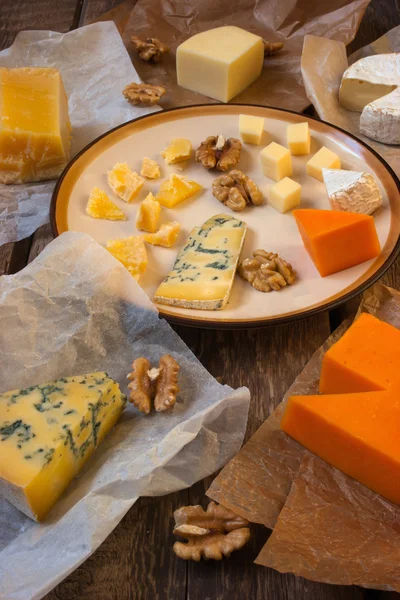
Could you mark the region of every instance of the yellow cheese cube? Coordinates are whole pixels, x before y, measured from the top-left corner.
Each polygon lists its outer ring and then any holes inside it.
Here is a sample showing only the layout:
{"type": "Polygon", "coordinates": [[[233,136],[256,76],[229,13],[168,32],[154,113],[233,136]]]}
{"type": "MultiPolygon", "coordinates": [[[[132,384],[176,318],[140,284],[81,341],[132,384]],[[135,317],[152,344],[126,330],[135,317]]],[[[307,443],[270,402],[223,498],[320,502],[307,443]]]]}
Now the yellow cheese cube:
{"type": "Polygon", "coordinates": [[[158,230],[159,226],[161,207],[160,203],[155,199],[152,193],[149,193],[145,199],[141,203],[138,210],[136,218],[136,225],[137,229],[152,233],[156,232],[158,230]]]}
{"type": "Polygon", "coordinates": [[[78,473],[118,419],[126,404],[126,398],[121,392],[117,383],[103,371],[82,376],[70,377],[0,394],[0,493],[26,515],[38,521],[43,519],[72,480],[78,473]]]}
{"type": "Polygon", "coordinates": [[[181,162],[187,160],[191,157],[192,149],[192,145],[190,141],[184,138],[174,138],[168,145],[162,153],[161,153],[165,160],[166,164],[173,164],[181,162]]]}
{"type": "Polygon", "coordinates": [[[106,193],[98,187],[94,187],[91,192],[88,201],[86,209],[86,213],[93,218],[97,218],[113,220],[126,220],[126,216],[124,212],[117,207],[110,199],[106,193]]]}
{"type": "Polygon", "coordinates": [[[144,184],[145,180],[135,172],[131,171],[127,163],[116,163],[112,170],[108,171],[108,183],[113,192],[124,201],[129,203],[137,196],[144,184]]]}
{"type": "Polygon", "coordinates": [[[306,164],[306,169],[308,174],[318,180],[323,182],[322,168],[331,169],[341,169],[341,162],[339,156],[332,151],[327,148],[323,146],[306,164]]]}
{"type": "Polygon", "coordinates": [[[310,153],[311,139],[310,135],[309,126],[307,122],[293,124],[287,125],[287,143],[292,155],[306,155],[310,153]]]}
{"type": "Polygon", "coordinates": [[[290,151],[282,145],[273,142],[260,151],[261,162],[264,175],[276,181],[278,181],[287,176],[292,176],[292,161],[290,151]]]}
{"type": "Polygon", "coordinates": [[[12,184],[57,178],[70,160],[70,139],[71,127],[68,112],[68,103],[60,73],[54,68],[20,68],[14,69],[0,68],[0,183],[12,184]]]}
{"type": "Polygon", "coordinates": [[[119,261],[123,264],[135,279],[138,280],[141,274],[145,272],[148,262],[147,253],[142,236],[133,236],[126,238],[107,241],[106,246],[107,250],[119,261]]]}
{"type": "Polygon", "coordinates": [[[181,227],[179,222],[169,222],[162,225],[160,229],[155,233],[144,234],[144,240],[150,244],[169,248],[173,246],[176,241],[180,231],[180,227],[181,227]]]}
{"type": "Polygon", "coordinates": [[[272,186],[269,192],[269,203],[277,210],[282,213],[284,213],[292,209],[300,204],[301,192],[301,185],[288,177],[285,177],[272,186]]]}
{"type": "Polygon", "coordinates": [[[196,34],[178,46],[176,56],[177,80],[179,85],[190,90],[223,102],[227,102],[247,87],[260,75],[264,60],[264,45],[261,37],[235,26],[224,26],[196,34]]]}
{"type": "Polygon", "coordinates": [[[170,178],[161,183],[160,189],[155,198],[160,204],[168,208],[172,208],[177,204],[187,199],[203,189],[201,185],[194,181],[184,179],[183,177],[173,173],[170,178]]]}
{"type": "Polygon", "coordinates": [[[143,160],[140,175],[143,177],[150,179],[157,179],[161,176],[160,168],[156,161],[153,160],[146,157],[144,157],[143,160]]]}
{"type": "Polygon", "coordinates": [[[264,118],[249,115],[241,114],[239,116],[239,130],[241,138],[244,143],[248,143],[258,145],[260,144],[264,128],[264,118]]]}

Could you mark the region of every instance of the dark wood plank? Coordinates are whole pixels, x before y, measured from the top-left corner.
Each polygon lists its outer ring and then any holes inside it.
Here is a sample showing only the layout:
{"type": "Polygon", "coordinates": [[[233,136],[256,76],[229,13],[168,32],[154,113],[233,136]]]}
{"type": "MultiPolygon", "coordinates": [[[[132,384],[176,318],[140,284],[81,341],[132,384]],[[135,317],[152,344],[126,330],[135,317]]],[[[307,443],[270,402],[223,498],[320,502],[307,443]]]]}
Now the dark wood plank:
{"type": "MultiPolygon", "coordinates": [[[[111,10],[125,1],[123,0],[85,0],[84,10],[82,13],[82,23],[87,24],[92,22],[105,13],[111,10]]],[[[134,6],[134,2],[132,0],[131,5],[134,6]]]]}
{"type": "Polygon", "coordinates": [[[368,6],[363,18],[356,36],[352,43],[348,47],[349,54],[374,41],[391,29],[400,24],[400,0],[372,0],[368,6]]]}

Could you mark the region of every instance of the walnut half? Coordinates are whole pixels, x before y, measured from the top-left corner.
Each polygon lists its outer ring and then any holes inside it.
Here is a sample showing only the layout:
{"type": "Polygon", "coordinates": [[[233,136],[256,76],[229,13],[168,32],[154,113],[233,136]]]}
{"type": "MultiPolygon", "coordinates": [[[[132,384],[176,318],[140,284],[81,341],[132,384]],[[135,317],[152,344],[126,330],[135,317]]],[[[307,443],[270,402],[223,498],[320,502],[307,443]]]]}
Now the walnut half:
{"type": "Polygon", "coordinates": [[[270,42],[263,39],[264,49],[264,56],[274,55],[282,49],[284,45],[282,42],[270,42]]]}
{"type": "Polygon", "coordinates": [[[176,401],[176,397],[179,392],[178,382],[179,366],[175,359],[171,356],[167,354],[160,358],[158,368],[152,368],[147,358],[143,357],[137,358],[132,364],[132,372],[127,377],[130,381],[128,388],[130,391],[129,401],[133,403],[139,410],[145,414],[149,414],[152,409],[152,404],[154,400],[154,408],[158,413],[172,408],[176,401]]]}
{"type": "Polygon", "coordinates": [[[159,62],[163,55],[169,51],[169,47],[158,39],[149,37],[150,38],[143,39],[137,36],[132,36],[131,41],[139,55],[140,58],[145,61],[150,61],[155,63],[159,62]]]}
{"type": "Polygon", "coordinates": [[[139,84],[134,82],[124,87],[123,94],[130,104],[137,105],[151,106],[157,103],[166,92],[165,88],[161,86],[155,86],[143,83],[139,84]]]}
{"type": "Polygon", "coordinates": [[[212,192],[215,197],[226,206],[232,210],[237,212],[243,210],[248,204],[259,205],[263,203],[263,195],[254,182],[246,175],[239,170],[233,170],[228,174],[222,175],[215,179],[212,184],[212,192]]]}
{"type": "Polygon", "coordinates": [[[223,135],[219,135],[217,136],[209,136],[201,144],[196,151],[195,156],[196,161],[202,164],[203,168],[210,169],[215,168],[221,171],[227,171],[238,164],[242,146],[241,141],[235,138],[228,138],[226,141],[223,135]]]}
{"type": "Polygon", "coordinates": [[[247,543],[250,537],[249,521],[237,515],[230,510],[211,501],[205,512],[201,505],[182,507],[174,512],[175,523],[174,534],[187,540],[187,543],[175,542],[173,549],[176,555],[182,559],[198,561],[202,558],[220,560],[224,557],[229,557],[232,551],[240,549],[247,543]]]}
{"type": "Polygon", "coordinates": [[[269,252],[262,250],[255,250],[253,253],[253,258],[244,259],[239,265],[238,270],[239,274],[251,284],[256,289],[263,292],[278,291],[287,285],[291,285],[295,282],[296,276],[293,267],[275,253],[269,252]]]}

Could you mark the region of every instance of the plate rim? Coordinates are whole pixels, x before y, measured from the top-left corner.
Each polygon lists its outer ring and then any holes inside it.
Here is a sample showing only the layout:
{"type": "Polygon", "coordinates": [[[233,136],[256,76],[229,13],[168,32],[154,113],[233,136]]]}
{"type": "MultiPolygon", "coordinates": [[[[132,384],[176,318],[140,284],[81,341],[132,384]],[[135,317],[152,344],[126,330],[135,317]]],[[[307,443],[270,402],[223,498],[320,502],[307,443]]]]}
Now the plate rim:
{"type": "MultiPolygon", "coordinates": [[[[174,324],[203,329],[232,330],[262,328],[287,324],[307,319],[322,313],[334,310],[363,292],[370,287],[387,272],[396,259],[400,252],[400,233],[391,252],[383,263],[368,279],[352,290],[340,297],[312,308],[284,315],[273,316],[262,319],[234,321],[218,321],[173,314],[149,298],[157,309],[159,316],[174,324]]],[[[62,172],[52,192],[50,207],[50,224],[52,233],[56,239],[59,235],[56,219],[56,208],[58,194],[64,179],[74,163],[94,145],[102,139],[116,131],[133,123],[151,117],[155,114],[173,112],[191,108],[197,108],[213,106],[222,107],[227,107],[231,106],[270,109],[283,113],[287,113],[302,116],[313,121],[323,124],[346,135],[365,148],[375,156],[388,172],[396,185],[399,195],[400,193],[400,179],[386,160],[365,142],[353,134],[338,126],[318,118],[292,110],[273,106],[251,103],[236,103],[232,102],[225,104],[217,102],[201,103],[167,108],[133,118],[108,130],[90,142],[71,159],[62,172]]]]}

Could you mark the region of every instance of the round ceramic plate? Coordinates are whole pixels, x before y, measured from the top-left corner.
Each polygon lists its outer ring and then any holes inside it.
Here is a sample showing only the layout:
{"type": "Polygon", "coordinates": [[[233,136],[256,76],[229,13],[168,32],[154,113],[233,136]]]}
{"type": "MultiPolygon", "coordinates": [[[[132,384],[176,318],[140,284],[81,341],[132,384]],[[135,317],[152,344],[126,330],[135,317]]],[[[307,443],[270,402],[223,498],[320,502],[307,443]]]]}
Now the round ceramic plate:
{"type": "MultiPolygon", "coordinates": [[[[200,225],[213,215],[223,212],[230,213],[211,193],[212,180],[221,173],[207,171],[193,159],[182,173],[177,165],[166,166],[160,153],[172,138],[181,137],[189,139],[195,149],[209,135],[222,134],[226,137],[239,137],[238,116],[242,113],[265,117],[265,129],[260,147],[244,143],[238,167],[253,179],[268,199],[269,188],[275,183],[262,174],[259,157],[260,149],[272,141],[286,145],[286,124],[308,121],[312,138],[311,155],[324,145],[340,155],[343,169],[366,171],[373,174],[382,192],[383,205],[374,215],[382,251],[376,259],[324,278],[320,276],[304,248],[292,213],[280,214],[266,201],[263,206],[246,208],[239,216],[248,226],[242,257],[251,256],[252,250],[259,248],[276,252],[293,265],[297,275],[296,283],[277,292],[261,293],[237,275],[227,307],[219,311],[193,310],[157,305],[159,312],[169,320],[189,325],[223,328],[256,327],[290,321],[338,306],[370,285],[384,273],[398,253],[400,228],[399,180],[387,164],[367,146],[347,133],[324,122],[284,110],[251,105],[213,104],[186,107],[162,111],[136,119],[109,132],[93,142],[72,161],[59,180],[53,195],[51,215],[53,231],[56,235],[68,230],[86,232],[104,246],[107,240],[139,234],[135,227],[135,216],[139,203],[150,192],[156,193],[162,180],[176,172],[203,185],[205,190],[171,209],[162,208],[162,222],[177,220],[182,226],[176,247],[168,249],[147,245],[149,258],[148,269],[139,282],[150,298],[173,265],[177,254],[192,228],[200,225]],[[132,169],[139,172],[144,156],[155,160],[161,165],[162,179],[147,180],[136,200],[129,205],[113,195],[107,184],[107,172],[118,162],[127,162],[132,169]],[[88,196],[94,185],[106,190],[112,199],[128,216],[128,221],[111,221],[91,218],[85,212],[88,196]]],[[[324,184],[307,175],[305,165],[310,156],[293,156],[293,178],[302,185],[301,208],[331,209],[324,184]]]]}

